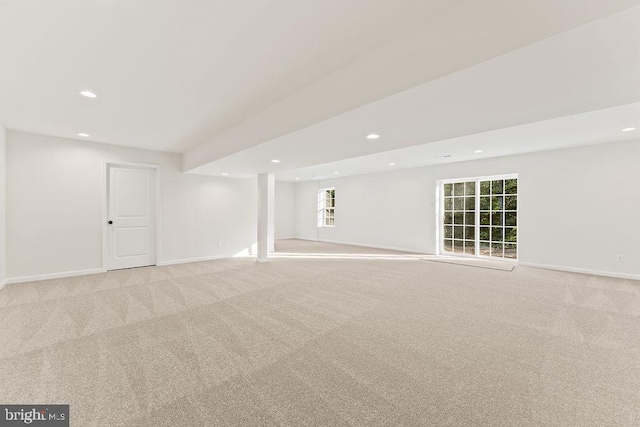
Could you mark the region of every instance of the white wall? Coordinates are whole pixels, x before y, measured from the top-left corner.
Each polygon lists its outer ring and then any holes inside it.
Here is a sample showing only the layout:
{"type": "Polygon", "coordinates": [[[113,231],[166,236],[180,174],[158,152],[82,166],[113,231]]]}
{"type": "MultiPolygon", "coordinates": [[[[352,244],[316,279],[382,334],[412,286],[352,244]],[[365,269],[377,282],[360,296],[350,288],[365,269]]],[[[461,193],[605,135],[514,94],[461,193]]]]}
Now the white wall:
{"type": "Polygon", "coordinates": [[[287,239],[296,237],[296,183],[282,182],[277,181],[275,184],[275,239],[287,239]]]}
{"type": "Polygon", "coordinates": [[[522,264],[535,265],[640,278],[640,246],[637,242],[640,235],[640,170],[637,163],[640,158],[640,141],[605,144],[413,169],[297,184],[297,229],[299,238],[387,247],[427,253],[436,253],[435,190],[437,179],[460,178],[515,173],[519,173],[519,259],[522,264]],[[336,228],[316,228],[316,195],[318,187],[336,187],[336,228]],[[616,257],[624,254],[624,263],[616,263],[616,257]]]}
{"type": "Polygon", "coordinates": [[[6,257],[6,129],[0,124],[0,288],[2,287],[6,277],[6,266],[7,262],[6,257]]]}
{"type": "Polygon", "coordinates": [[[7,271],[9,279],[100,269],[102,265],[102,206],[103,166],[105,161],[116,162],[120,161],[159,164],[161,168],[161,251],[159,258],[160,263],[187,259],[229,256],[248,249],[256,243],[256,179],[240,180],[181,174],[181,159],[180,155],[83,142],[9,131],[7,135],[7,271]],[[222,242],[222,248],[217,247],[217,241],[222,242]]]}

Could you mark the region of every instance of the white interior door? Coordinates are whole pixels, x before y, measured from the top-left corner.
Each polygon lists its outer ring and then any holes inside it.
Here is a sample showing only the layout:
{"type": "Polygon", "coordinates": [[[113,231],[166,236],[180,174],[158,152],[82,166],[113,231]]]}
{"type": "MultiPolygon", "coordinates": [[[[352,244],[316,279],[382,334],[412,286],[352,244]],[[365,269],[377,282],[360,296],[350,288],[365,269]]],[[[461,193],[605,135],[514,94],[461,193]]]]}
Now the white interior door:
{"type": "Polygon", "coordinates": [[[156,265],[156,212],[155,169],[118,166],[109,166],[108,171],[108,266],[109,270],[156,265]]]}

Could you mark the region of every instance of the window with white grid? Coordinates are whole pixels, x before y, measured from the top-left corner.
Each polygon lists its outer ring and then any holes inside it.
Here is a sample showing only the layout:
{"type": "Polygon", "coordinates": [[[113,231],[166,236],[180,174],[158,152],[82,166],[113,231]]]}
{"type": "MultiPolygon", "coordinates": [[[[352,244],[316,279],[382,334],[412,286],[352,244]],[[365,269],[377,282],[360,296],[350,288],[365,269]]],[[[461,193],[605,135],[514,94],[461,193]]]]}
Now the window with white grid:
{"type": "Polygon", "coordinates": [[[518,254],[517,213],[518,181],[517,176],[507,176],[467,179],[441,182],[440,191],[441,196],[440,225],[440,249],[442,253],[463,254],[468,256],[516,259],[518,254]]]}
{"type": "Polygon", "coordinates": [[[318,194],[318,227],[335,227],[335,188],[321,189],[318,194]]]}

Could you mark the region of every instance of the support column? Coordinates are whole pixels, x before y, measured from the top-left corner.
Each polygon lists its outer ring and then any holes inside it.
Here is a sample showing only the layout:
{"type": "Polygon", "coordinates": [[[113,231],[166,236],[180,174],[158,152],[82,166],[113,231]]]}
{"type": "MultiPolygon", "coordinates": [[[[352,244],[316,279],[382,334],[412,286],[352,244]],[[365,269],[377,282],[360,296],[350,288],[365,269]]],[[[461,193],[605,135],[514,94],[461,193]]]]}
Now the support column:
{"type": "Polygon", "coordinates": [[[274,251],[274,201],[275,177],[273,173],[268,174],[258,174],[257,180],[258,190],[258,220],[257,229],[258,233],[257,238],[257,262],[268,262],[268,253],[274,251]]]}

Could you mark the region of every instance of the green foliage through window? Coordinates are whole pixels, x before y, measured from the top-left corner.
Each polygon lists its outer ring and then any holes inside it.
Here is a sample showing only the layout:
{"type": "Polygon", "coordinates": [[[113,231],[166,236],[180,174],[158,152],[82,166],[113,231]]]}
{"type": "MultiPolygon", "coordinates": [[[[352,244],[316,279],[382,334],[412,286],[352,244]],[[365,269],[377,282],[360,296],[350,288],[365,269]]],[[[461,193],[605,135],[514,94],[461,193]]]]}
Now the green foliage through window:
{"type": "Polygon", "coordinates": [[[498,179],[482,179],[448,183],[443,184],[442,189],[443,198],[442,207],[442,252],[505,258],[517,258],[517,210],[518,180],[514,178],[498,179]]]}

